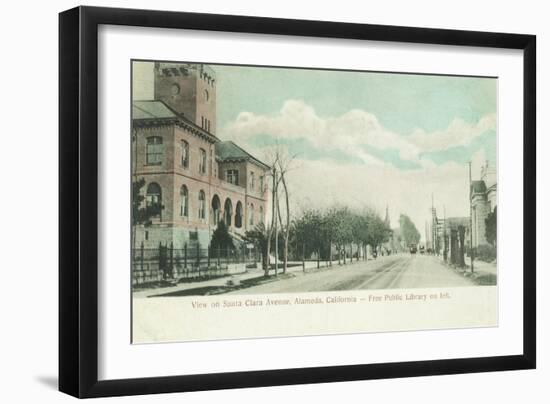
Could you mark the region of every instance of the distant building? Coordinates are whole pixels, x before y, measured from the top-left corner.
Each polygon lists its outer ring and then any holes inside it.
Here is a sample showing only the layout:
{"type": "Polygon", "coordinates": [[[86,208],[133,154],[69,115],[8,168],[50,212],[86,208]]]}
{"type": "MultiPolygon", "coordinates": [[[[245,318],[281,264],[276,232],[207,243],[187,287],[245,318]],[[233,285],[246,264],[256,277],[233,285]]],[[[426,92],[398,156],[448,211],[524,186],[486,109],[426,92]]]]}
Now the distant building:
{"type": "Polygon", "coordinates": [[[469,249],[470,221],[470,217],[452,217],[444,219],[443,236],[443,248],[445,249],[444,254],[445,259],[452,264],[461,267],[465,267],[465,255],[469,249]]]}
{"type": "Polygon", "coordinates": [[[472,241],[473,247],[489,244],[486,239],[485,230],[485,221],[489,213],[493,212],[497,206],[497,183],[496,170],[494,167],[490,167],[488,161],[481,169],[481,173],[480,180],[472,181],[471,186],[472,229],[472,241]]]}
{"type": "Polygon", "coordinates": [[[174,248],[193,247],[205,248],[209,246],[212,233],[222,219],[225,223],[235,241],[240,241],[244,233],[266,219],[268,195],[265,176],[270,167],[232,142],[220,140],[216,135],[216,76],[214,71],[206,65],[196,64],[154,63],[154,100],[134,101],[132,115],[132,180],[145,179],[145,185],[141,190],[147,204],[160,203],[164,208],[149,226],[137,226],[135,237],[136,245],[144,244],[145,248],[153,248],[172,243],[174,248]]]}

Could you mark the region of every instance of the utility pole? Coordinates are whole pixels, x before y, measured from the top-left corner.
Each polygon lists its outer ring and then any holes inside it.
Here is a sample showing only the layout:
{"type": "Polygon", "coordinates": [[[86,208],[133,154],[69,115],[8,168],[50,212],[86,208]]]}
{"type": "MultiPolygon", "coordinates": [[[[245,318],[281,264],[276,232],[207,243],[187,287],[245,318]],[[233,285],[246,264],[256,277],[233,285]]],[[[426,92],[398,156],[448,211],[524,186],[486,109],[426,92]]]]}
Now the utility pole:
{"type": "Polygon", "coordinates": [[[432,239],[432,250],[435,254],[435,248],[436,244],[435,243],[435,239],[437,236],[437,215],[435,214],[434,203],[434,195],[432,191],[432,239]]]}
{"type": "Polygon", "coordinates": [[[278,274],[278,228],[277,224],[278,206],[278,191],[277,172],[276,168],[273,169],[274,187],[274,198],[273,196],[274,205],[273,209],[274,215],[274,221],[275,241],[275,276],[279,275],[278,274]]]}
{"type": "Polygon", "coordinates": [[[447,228],[446,215],[446,208],[444,204],[443,207],[443,226],[444,246],[444,256],[445,262],[447,262],[448,248],[447,231],[446,233],[447,228]]]}
{"type": "Polygon", "coordinates": [[[471,165],[471,161],[469,161],[469,194],[470,216],[470,248],[471,270],[472,274],[474,271],[474,259],[473,238],[473,223],[472,218],[473,220],[472,213],[472,182],[471,165]]]}

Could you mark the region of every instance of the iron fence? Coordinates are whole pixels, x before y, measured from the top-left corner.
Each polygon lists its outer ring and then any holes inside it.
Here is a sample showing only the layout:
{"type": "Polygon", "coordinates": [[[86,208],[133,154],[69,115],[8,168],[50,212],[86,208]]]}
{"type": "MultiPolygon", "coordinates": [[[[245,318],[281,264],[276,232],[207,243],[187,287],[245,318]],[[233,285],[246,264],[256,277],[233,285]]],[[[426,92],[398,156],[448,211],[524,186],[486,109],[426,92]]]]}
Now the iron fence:
{"type": "Polygon", "coordinates": [[[236,248],[219,249],[213,248],[187,247],[177,249],[170,245],[160,245],[156,248],[144,248],[143,245],[132,251],[132,284],[137,285],[172,280],[177,281],[199,279],[225,275],[229,273],[230,266],[241,264],[245,266],[261,262],[261,257],[256,249],[236,248]]]}

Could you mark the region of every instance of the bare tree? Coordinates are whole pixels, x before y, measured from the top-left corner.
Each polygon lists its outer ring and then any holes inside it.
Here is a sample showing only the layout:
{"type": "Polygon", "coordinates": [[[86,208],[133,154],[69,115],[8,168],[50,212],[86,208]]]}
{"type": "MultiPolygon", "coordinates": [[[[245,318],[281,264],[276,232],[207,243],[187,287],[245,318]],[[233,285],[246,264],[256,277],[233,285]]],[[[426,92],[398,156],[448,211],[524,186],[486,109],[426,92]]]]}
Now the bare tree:
{"type": "Polygon", "coordinates": [[[290,198],[289,186],[288,188],[287,177],[292,168],[292,163],[297,155],[290,156],[279,148],[278,150],[277,167],[279,174],[279,180],[282,185],[285,203],[285,220],[283,224],[283,218],[282,218],[278,195],[277,196],[277,211],[283,237],[284,246],[283,247],[283,273],[286,273],[288,265],[288,255],[291,221],[290,198]]]}
{"type": "Polygon", "coordinates": [[[297,155],[290,156],[279,144],[270,151],[267,159],[270,163],[271,167],[272,185],[272,222],[268,232],[268,255],[271,248],[271,241],[273,236],[275,236],[275,274],[278,274],[278,255],[279,225],[283,238],[283,273],[286,273],[288,265],[288,254],[291,222],[290,193],[288,183],[288,173],[291,169],[291,165],[297,155]],[[285,203],[285,208],[281,210],[279,188],[281,185],[285,203]]]}
{"type": "MultiPolygon", "coordinates": [[[[267,276],[269,275],[270,263],[271,249],[271,245],[274,229],[276,233],[276,219],[274,222],[273,218],[275,217],[275,204],[277,181],[276,171],[276,167],[273,163],[271,166],[272,186],[272,218],[271,222],[267,228],[267,252],[266,250],[267,258],[267,265],[265,269],[264,275],[267,276]]],[[[273,162],[276,164],[276,161],[273,162]]]]}

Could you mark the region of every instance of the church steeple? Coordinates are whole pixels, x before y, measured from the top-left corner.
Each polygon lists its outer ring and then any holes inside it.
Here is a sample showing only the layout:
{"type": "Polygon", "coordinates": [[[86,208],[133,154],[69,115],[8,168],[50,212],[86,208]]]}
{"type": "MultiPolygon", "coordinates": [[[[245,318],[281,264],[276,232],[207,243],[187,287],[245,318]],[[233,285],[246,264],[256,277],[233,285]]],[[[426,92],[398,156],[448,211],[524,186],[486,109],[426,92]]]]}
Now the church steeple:
{"type": "Polygon", "coordinates": [[[387,226],[389,227],[390,226],[389,209],[387,204],[386,206],[386,212],[384,221],[387,226]]]}

